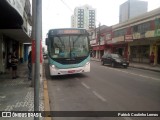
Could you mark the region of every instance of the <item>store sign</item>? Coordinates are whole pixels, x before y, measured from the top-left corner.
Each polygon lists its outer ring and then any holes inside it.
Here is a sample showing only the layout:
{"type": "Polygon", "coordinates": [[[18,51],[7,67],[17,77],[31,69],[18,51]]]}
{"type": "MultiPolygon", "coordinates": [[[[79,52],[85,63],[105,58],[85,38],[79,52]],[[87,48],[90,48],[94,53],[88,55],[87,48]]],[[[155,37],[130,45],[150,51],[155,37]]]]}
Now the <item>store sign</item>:
{"type": "Polygon", "coordinates": [[[133,39],[132,35],[125,35],[125,40],[126,42],[130,42],[134,40],[133,39]]]}
{"type": "Polygon", "coordinates": [[[100,42],[100,45],[104,45],[105,44],[104,40],[100,42]]]}
{"type": "Polygon", "coordinates": [[[118,42],[120,42],[124,41],[124,36],[119,36],[121,37],[116,37],[111,40],[115,43],[118,42]]]}
{"type": "Polygon", "coordinates": [[[145,38],[154,37],[154,31],[147,31],[145,34],[145,38]]]}
{"type": "Polygon", "coordinates": [[[92,40],[91,39],[90,44],[96,44],[96,40],[92,40]]]}
{"type": "Polygon", "coordinates": [[[106,40],[110,40],[111,38],[111,34],[106,34],[106,40]]]}
{"type": "Polygon", "coordinates": [[[133,33],[133,39],[140,39],[141,37],[140,33],[133,33]]]}
{"type": "Polygon", "coordinates": [[[105,48],[105,46],[95,46],[94,45],[93,50],[104,50],[105,48]]]}
{"type": "Polygon", "coordinates": [[[116,43],[111,40],[110,40],[105,43],[110,44],[116,43]]]}

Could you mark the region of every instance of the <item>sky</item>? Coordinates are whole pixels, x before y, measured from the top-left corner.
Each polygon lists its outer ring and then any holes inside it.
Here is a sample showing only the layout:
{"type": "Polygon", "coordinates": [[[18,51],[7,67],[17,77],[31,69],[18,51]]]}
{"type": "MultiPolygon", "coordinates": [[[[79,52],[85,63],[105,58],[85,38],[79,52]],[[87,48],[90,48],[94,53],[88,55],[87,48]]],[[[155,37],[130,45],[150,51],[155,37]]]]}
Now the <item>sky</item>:
{"type": "MultiPolygon", "coordinates": [[[[71,27],[71,15],[73,15],[75,6],[76,7],[82,6],[86,4],[87,4],[91,6],[96,9],[96,15],[97,13],[96,20],[96,24],[97,26],[100,22],[102,26],[103,25],[111,26],[117,24],[119,21],[119,6],[123,3],[127,1],[128,0],[42,0],[42,23],[43,39],[42,37],[43,44],[46,37],[46,35],[49,29],[60,28],[66,28],[71,27]]],[[[160,0],[142,0],[144,1],[148,1],[148,11],[150,11],[159,7],[160,7],[160,0]]]]}

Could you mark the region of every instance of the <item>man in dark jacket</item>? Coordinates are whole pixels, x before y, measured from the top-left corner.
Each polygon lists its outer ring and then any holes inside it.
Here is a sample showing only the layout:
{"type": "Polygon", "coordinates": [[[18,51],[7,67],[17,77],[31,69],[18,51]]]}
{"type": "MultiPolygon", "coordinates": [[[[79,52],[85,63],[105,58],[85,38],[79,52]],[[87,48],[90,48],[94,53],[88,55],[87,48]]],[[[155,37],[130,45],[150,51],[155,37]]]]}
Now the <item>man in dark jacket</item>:
{"type": "Polygon", "coordinates": [[[11,57],[11,61],[12,73],[12,79],[16,79],[17,75],[17,71],[18,59],[16,55],[16,52],[14,51],[11,57]]]}
{"type": "Polygon", "coordinates": [[[32,78],[32,51],[30,51],[28,57],[28,67],[29,71],[28,80],[31,80],[32,78]]]}

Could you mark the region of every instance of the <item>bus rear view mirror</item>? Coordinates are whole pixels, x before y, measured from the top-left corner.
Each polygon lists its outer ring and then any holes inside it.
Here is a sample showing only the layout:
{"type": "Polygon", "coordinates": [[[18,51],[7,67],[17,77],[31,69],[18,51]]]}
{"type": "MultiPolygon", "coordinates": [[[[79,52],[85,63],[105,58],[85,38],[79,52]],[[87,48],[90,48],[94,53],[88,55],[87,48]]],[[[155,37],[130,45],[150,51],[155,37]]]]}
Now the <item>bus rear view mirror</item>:
{"type": "Polygon", "coordinates": [[[45,39],[45,44],[48,45],[48,38],[45,39]]]}

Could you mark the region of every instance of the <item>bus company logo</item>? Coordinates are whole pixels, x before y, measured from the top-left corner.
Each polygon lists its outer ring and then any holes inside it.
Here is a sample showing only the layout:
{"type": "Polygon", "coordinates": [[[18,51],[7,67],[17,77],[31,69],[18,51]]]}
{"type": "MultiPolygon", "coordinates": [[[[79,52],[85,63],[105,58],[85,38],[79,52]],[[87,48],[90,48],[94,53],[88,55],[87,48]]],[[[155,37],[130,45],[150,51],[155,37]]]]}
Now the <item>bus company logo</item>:
{"type": "Polygon", "coordinates": [[[11,117],[11,112],[2,112],[2,117],[11,117]]]}

